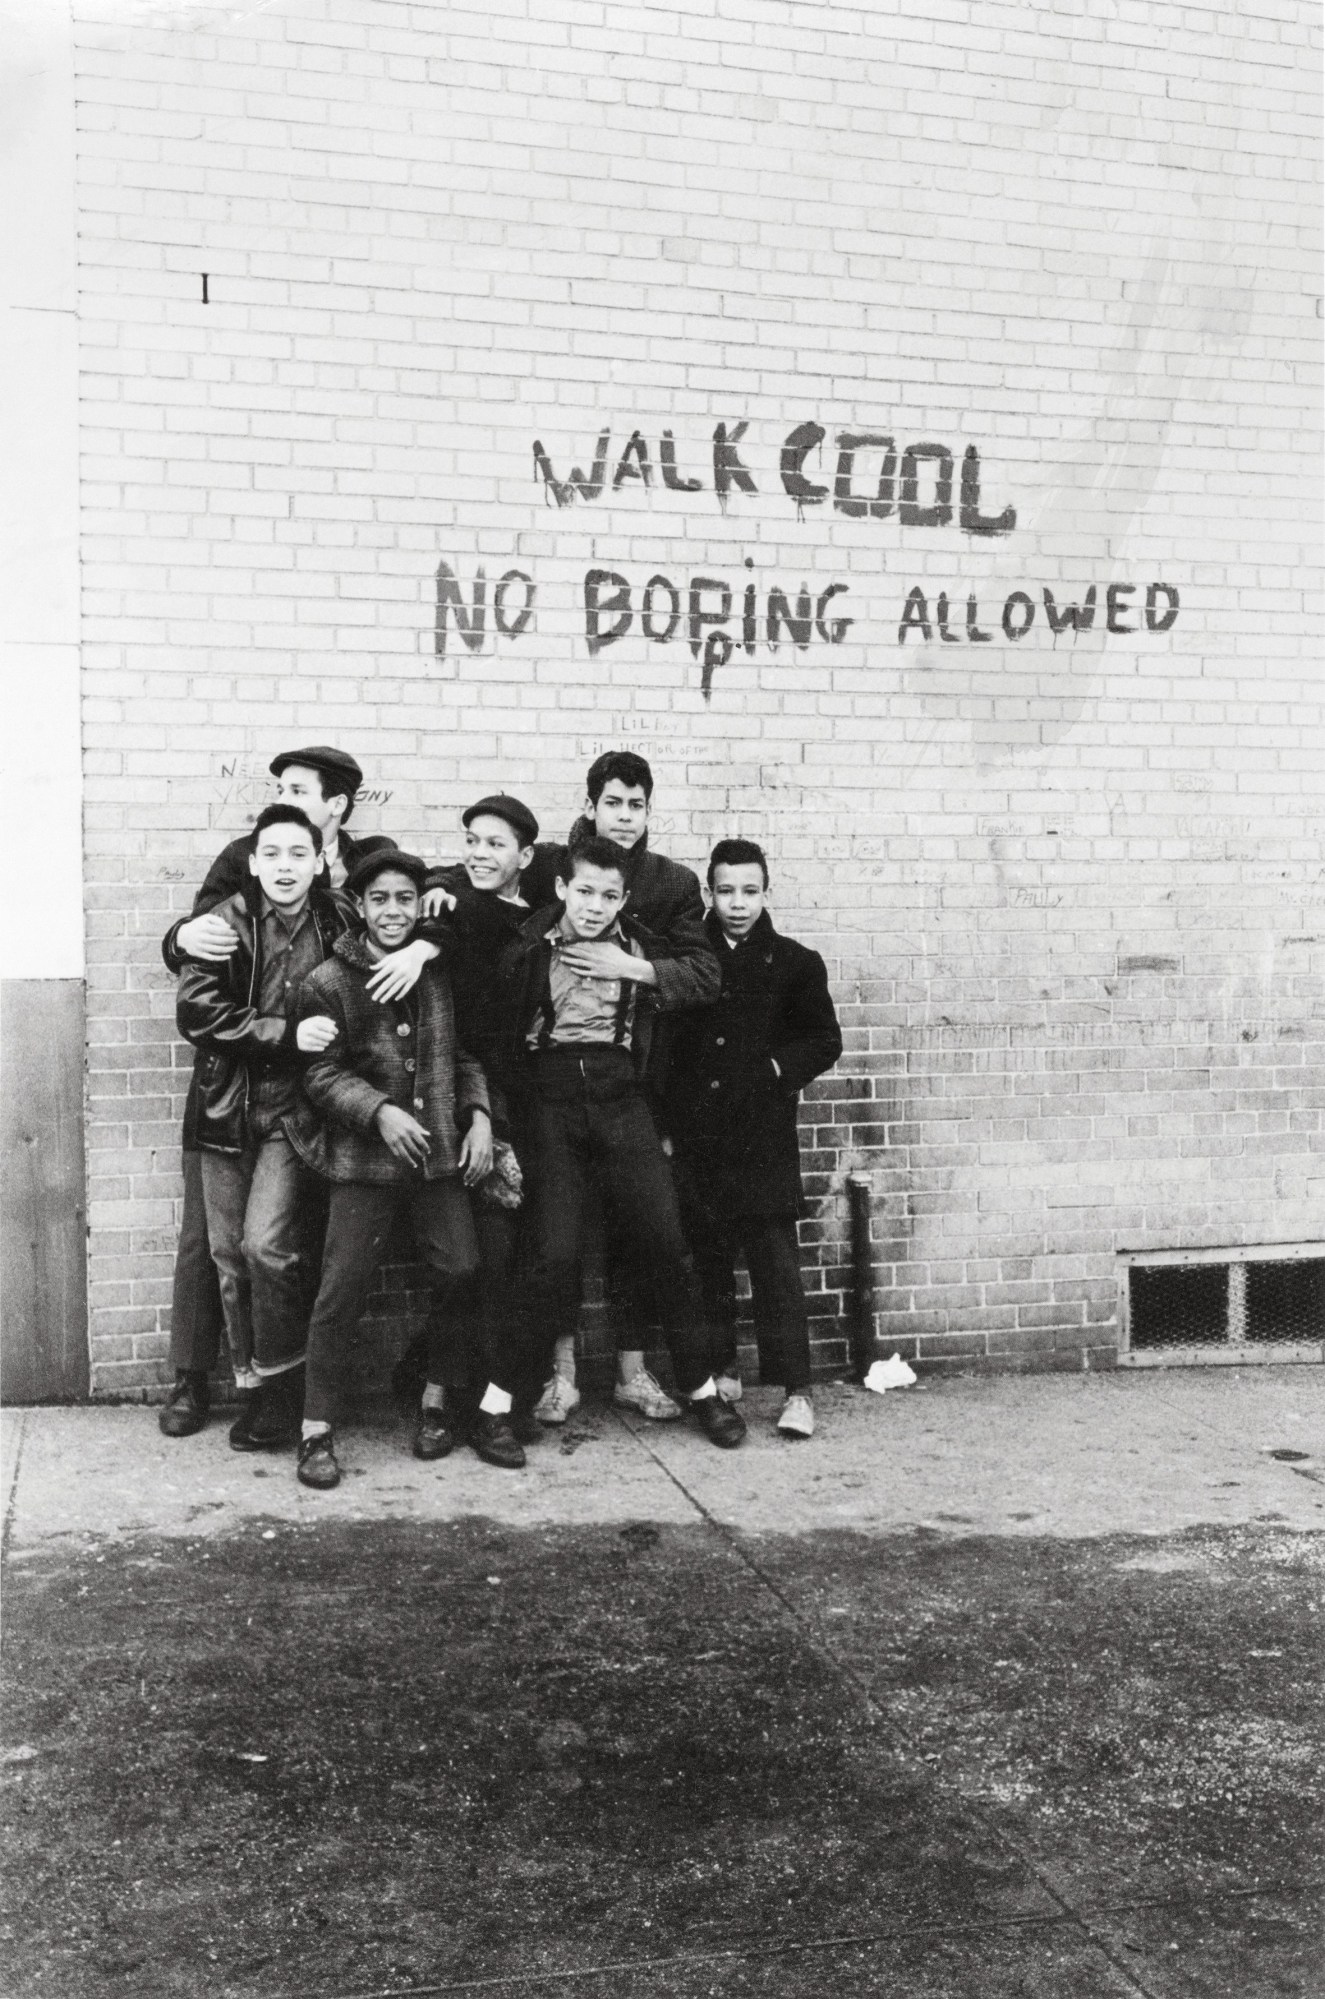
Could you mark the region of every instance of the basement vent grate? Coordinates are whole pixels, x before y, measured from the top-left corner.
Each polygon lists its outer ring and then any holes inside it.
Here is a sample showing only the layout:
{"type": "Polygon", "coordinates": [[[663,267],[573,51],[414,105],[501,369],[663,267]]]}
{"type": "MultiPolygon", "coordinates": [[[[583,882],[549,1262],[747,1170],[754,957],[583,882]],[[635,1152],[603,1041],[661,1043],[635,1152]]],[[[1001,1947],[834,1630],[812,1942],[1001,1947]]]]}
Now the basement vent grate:
{"type": "Polygon", "coordinates": [[[1128,1254],[1120,1259],[1120,1362],[1133,1365],[1184,1364],[1325,1359],[1325,1244],[1292,1244],[1249,1248],[1128,1254]]]}

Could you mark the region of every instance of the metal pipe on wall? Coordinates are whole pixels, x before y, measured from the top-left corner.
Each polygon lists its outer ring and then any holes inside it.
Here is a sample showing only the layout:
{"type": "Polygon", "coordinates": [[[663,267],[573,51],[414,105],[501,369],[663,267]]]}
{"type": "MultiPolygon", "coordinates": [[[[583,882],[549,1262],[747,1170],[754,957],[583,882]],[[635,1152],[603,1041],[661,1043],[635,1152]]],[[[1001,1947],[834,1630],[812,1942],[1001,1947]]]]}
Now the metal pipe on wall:
{"type": "Polygon", "coordinates": [[[867,1173],[851,1173],[847,1177],[850,1218],[853,1282],[851,1329],[851,1354],[853,1371],[862,1380],[876,1356],[874,1316],[875,1304],[871,1232],[872,1180],[867,1173]]]}

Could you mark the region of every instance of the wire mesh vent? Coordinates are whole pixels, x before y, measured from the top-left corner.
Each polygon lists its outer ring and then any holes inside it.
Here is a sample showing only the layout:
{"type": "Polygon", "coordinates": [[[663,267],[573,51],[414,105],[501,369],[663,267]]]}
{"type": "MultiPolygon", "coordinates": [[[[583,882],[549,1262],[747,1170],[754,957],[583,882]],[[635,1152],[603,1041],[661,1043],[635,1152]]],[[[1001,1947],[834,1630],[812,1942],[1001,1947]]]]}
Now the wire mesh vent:
{"type": "Polygon", "coordinates": [[[1227,1251],[1171,1251],[1123,1258],[1121,1306],[1122,1357],[1139,1361],[1167,1356],[1191,1361],[1266,1358],[1325,1358],[1325,1244],[1227,1251]]]}
{"type": "Polygon", "coordinates": [[[1246,1339],[1255,1342],[1319,1340],[1325,1333],[1325,1259],[1284,1262],[1257,1262],[1246,1265],[1246,1339]]]}
{"type": "Polygon", "coordinates": [[[1229,1276],[1228,1265],[1195,1264],[1134,1267],[1131,1273],[1131,1343],[1134,1349],[1223,1342],[1227,1337],[1229,1276]]]}

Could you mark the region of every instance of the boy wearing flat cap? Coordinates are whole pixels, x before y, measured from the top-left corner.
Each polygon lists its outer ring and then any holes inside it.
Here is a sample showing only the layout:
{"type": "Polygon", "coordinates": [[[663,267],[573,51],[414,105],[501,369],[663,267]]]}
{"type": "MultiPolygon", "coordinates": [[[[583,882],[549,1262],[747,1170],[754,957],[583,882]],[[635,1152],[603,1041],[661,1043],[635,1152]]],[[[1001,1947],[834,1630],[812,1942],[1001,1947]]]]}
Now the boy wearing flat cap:
{"type": "MultiPolygon", "coordinates": [[[[297,1476],[304,1485],[324,1491],[340,1483],[333,1430],[350,1350],[393,1219],[407,1209],[422,1259],[430,1267],[435,1295],[428,1373],[412,1446],[417,1457],[433,1461],[449,1454],[457,1440],[448,1420],[446,1388],[469,1374],[468,1336],[479,1260],[468,1190],[488,1174],[493,1160],[489,1100],[482,1067],[457,1040],[451,984],[443,963],[430,963],[409,995],[380,1005],[368,988],[383,958],[408,946],[416,931],[427,864],[414,855],[379,850],[357,862],[346,883],[361,913],[363,929],[341,936],[332,959],[305,982],[299,1001],[300,1018],[329,1017],[336,1032],[305,1068],[304,1091],[310,1109],[293,1133],[301,1157],[330,1182],[330,1212],[321,1281],[309,1331],[306,1397],[297,1476]]],[[[509,1425],[514,1385],[487,1382],[468,1439],[485,1462],[519,1469],[525,1456],[509,1425]]]]}
{"type": "Polygon", "coordinates": [[[298,1431],[307,1299],[307,1213],[315,1193],[290,1142],[290,1121],[299,1103],[299,1057],[325,1045],[335,1024],[310,1012],[296,1023],[295,1004],[301,981],[327,957],[346,920],[326,888],[320,831],[297,805],[277,803],[260,813],[248,840],[246,887],[216,906],[235,941],[229,954],[215,963],[186,962],[178,982],[176,1016],[179,1030],[196,1051],[185,1142],[198,1151],[207,1236],[219,1279],[225,1327],[237,1384],[247,1394],[243,1411],[229,1433],[232,1448],[254,1451],[295,1441],[298,1431]]]}
{"type": "MultiPolygon", "coordinates": [[[[190,1135],[196,1122],[195,1083],[191,1083],[186,1111],[183,1156],[183,1207],[174,1274],[170,1358],[175,1374],[174,1387],[158,1418],[162,1433],[175,1438],[190,1436],[205,1426],[209,1411],[209,1377],[219,1354],[223,1320],[216,1270],[207,1236],[201,1177],[201,1156],[190,1135]]],[[[319,886],[334,891],[342,889],[348,870],[364,853],[393,844],[385,835],[369,835],[357,840],[344,831],[363,780],[362,768],[350,754],[326,744],[282,752],[271,762],[278,802],[298,805],[321,835],[324,871],[319,886]]],[[[165,965],[177,975],[186,961],[223,966],[238,947],[238,938],[219,905],[243,893],[249,880],[249,836],[239,836],[218,854],[195,896],[190,917],[174,922],[162,941],[165,965]]],[[[412,952],[379,968],[379,997],[395,996],[412,982],[436,946],[420,941],[412,952]]]]}

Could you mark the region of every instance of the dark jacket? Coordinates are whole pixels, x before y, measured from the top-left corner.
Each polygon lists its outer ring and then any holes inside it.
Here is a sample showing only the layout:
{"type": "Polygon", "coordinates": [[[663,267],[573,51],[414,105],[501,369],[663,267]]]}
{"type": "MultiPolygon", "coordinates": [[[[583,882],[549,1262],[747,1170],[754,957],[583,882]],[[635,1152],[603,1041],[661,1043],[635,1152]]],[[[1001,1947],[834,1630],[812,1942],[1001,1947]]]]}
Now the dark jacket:
{"type": "Polygon", "coordinates": [[[352,932],[338,939],[333,957],[304,981],[299,998],[299,1019],[325,1014],[336,1022],[340,1033],[327,1050],[306,1059],[303,1084],[307,1104],[286,1128],[304,1163],[331,1181],[404,1185],[418,1180],[417,1172],[391,1154],[374,1125],[379,1109],[390,1103],[416,1117],[430,1134],[430,1153],[421,1175],[429,1181],[457,1175],[460,1138],[475,1110],[489,1110],[488,1094],[481,1066],[457,1043],[450,980],[441,960],[428,964],[413,992],[400,1002],[382,1004],[369,997],[366,987],[375,964],[361,935],[352,932]]]}
{"type": "MultiPolygon", "coordinates": [[[[559,904],[530,916],[499,961],[501,1060],[517,1074],[528,1062],[527,1037],[550,992],[551,936],[561,919],[563,906],[559,904]]],[[[654,1081],[652,1061],[656,1015],[666,1009],[661,978],[658,987],[637,986],[631,1050],[637,1077],[654,1081]]],[[[666,959],[666,947],[627,913],[618,919],[626,948],[656,964],[666,959]]]]}
{"type": "MultiPolygon", "coordinates": [[[[501,1025],[498,965],[503,953],[515,940],[537,907],[525,893],[528,908],[474,888],[462,863],[431,871],[427,886],[442,888],[457,900],[449,919],[454,941],[450,961],[458,1038],[483,1066],[497,1111],[496,1093],[509,1079],[509,1049],[501,1025]]],[[[495,1128],[501,1120],[494,1115],[495,1128]]]]}
{"type": "MultiPolygon", "coordinates": [[[[176,1018],[180,1033],[197,1051],[186,1105],[184,1140],[186,1148],[236,1153],[242,1150],[247,1136],[247,1111],[251,1073],[275,1069],[298,1071],[303,1064],[295,1043],[296,1018],[262,1014],[257,1010],[262,978],[262,890],[250,874],[244,890],[216,905],[216,910],[238,935],[238,947],[225,962],[184,961],[177,989],[176,1018]]],[[[344,928],[344,915],[329,894],[314,892],[308,904],[324,958],[344,928]]]]}
{"type": "Polygon", "coordinates": [[[766,911],[734,950],[726,943],[712,914],[705,920],[721,969],[722,989],[715,1005],[679,1018],[673,1032],[665,1104],[666,1122],[678,1154],[707,1205],[726,1215],[791,1216],[803,1211],[796,1105],[800,1089],[835,1063],[843,1048],[823,960],[816,952],[776,932],[766,911]]]}
{"type": "MultiPolygon", "coordinates": [[[[656,941],[656,951],[646,944],[646,953],[657,966],[658,984],[655,990],[658,1013],[670,1015],[684,1008],[707,1006],[717,995],[720,975],[704,925],[704,904],[698,879],[692,870],[648,849],[647,832],[632,850],[621,850],[628,899],[626,914],[640,928],[641,936],[656,941]]],[[[570,844],[538,843],[533,862],[522,878],[522,892],[533,909],[556,902],[555,880],[567,877],[570,846],[594,832],[591,822],[581,818],[571,830],[570,844]]]]}
{"type": "MultiPolygon", "coordinates": [[[[177,975],[185,961],[177,946],[177,932],[184,922],[213,911],[233,896],[245,894],[253,877],[249,868],[249,835],[242,835],[229,843],[214,860],[197,892],[188,918],[180,917],[169,927],[162,940],[162,956],[169,970],[177,975]]],[[[356,840],[343,831],[339,840],[339,851],[348,871],[358,859],[380,847],[397,844],[386,835],[368,835],[356,840]]],[[[328,884],[325,893],[332,894],[328,884]]]]}

